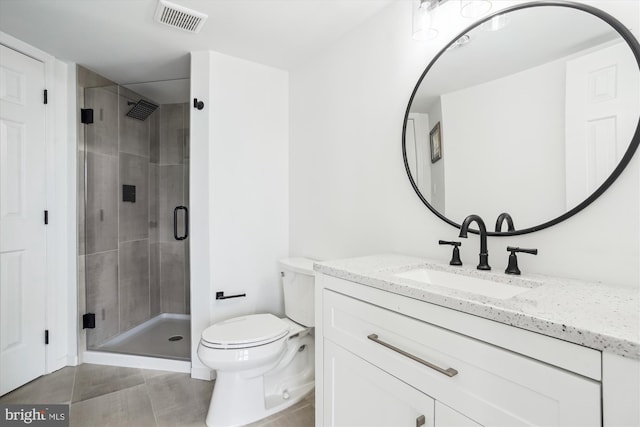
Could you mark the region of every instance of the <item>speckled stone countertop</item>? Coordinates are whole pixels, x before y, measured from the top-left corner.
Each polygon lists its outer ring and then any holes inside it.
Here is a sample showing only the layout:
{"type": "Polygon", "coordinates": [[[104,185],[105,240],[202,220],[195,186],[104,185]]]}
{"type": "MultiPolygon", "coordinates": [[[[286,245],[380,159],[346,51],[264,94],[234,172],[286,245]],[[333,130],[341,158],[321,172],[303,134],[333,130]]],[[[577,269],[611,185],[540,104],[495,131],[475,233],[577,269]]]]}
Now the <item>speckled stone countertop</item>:
{"type": "Polygon", "coordinates": [[[314,263],[315,271],[394,293],[546,335],[591,348],[640,360],[640,292],[635,289],[615,287],[597,283],[527,274],[520,276],[507,275],[500,271],[477,271],[474,266],[453,267],[445,263],[407,256],[388,254],[314,263]],[[425,268],[479,278],[531,289],[507,299],[499,299],[398,277],[394,275],[417,268],[425,268]]]}

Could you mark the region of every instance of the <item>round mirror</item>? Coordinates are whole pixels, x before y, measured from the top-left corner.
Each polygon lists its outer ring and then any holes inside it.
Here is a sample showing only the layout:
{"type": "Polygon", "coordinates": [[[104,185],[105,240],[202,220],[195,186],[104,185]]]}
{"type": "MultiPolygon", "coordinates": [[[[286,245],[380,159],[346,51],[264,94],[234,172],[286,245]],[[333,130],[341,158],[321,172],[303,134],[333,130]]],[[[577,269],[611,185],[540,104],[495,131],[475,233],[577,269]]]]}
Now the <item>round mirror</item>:
{"type": "Polygon", "coordinates": [[[598,9],[578,4],[545,2],[518,5],[490,16],[462,33],[435,57],[420,78],[411,96],[403,127],[403,156],[411,184],[424,204],[443,220],[458,228],[468,214],[480,214],[491,231],[500,214],[509,213],[515,227],[507,231],[508,221],[489,235],[516,235],[543,229],[570,217],[588,205],[608,188],[629,162],[640,142],[640,46],[629,30],[614,18],[598,9]]]}

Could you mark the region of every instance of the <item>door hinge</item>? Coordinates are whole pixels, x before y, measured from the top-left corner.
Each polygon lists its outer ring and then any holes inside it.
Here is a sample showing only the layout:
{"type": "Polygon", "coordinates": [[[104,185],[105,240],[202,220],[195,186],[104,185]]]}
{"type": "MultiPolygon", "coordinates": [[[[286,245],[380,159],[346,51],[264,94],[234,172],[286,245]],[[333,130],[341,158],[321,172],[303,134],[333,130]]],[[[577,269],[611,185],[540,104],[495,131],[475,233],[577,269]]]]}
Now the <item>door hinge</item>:
{"type": "Polygon", "coordinates": [[[83,329],[87,329],[87,328],[91,329],[95,328],[95,314],[93,313],[87,313],[82,315],[82,321],[83,329]]]}
{"type": "Polygon", "coordinates": [[[44,92],[43,98],[44,104],[48,104],[48,90],[45,89],[44,92]]]}
{"type": "Polygon", "coordinates": [[[47,225],[48,225],[49,219],[48,210],[45,210],[44,213],[44,224],[47,225]]]}
{"type": "Polygon", "coordinates": [[[49,343],[49,330],[45,330],[45,344],[48,345],[49,343]]]}
{"type": "Polygon", "coordinates": [[[86,124],[90,124],[94,123],[93,114],[93,109],[83,109],[85,108],[81,109],[81,123],[86,124]]]}

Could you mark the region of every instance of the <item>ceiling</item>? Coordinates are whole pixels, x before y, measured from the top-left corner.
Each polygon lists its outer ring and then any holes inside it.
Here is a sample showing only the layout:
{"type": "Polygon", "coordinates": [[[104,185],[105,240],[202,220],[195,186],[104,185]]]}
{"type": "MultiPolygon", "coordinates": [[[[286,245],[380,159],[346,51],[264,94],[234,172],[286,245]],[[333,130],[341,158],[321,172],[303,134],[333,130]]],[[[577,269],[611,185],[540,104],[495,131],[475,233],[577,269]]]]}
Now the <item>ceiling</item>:
{"type": "Polygon", "coordinates": [[[336,41],[349,31],[378,12],[394,0],[170,0],[174,3],[208,14],[208,19],[200,33],[194,34],[160,24],[153,20],[158,0],[0,0],[0,30],[51,54],[60,59],[78,63],[120,84],[136,83],[189,77],[189,51],[211,50],[282,69],[290,69],[324,47],[336,41]]]}

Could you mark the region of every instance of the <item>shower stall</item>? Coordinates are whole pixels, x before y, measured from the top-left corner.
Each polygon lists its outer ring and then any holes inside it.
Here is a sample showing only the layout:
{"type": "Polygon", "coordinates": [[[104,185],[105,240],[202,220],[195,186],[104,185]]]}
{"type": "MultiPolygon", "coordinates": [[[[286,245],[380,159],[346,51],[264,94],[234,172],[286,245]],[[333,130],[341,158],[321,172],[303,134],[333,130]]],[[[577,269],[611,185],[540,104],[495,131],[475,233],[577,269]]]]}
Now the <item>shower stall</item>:
{"type": "Polygon", "coordinates": [[[91,351],[136,355],[178,360],[190,360],[188,207],[189,203],[189,109],[186,102],[161,103],[109,81],[87,69],[78,66],[78,100],[82,109],[79,127],[78,176],[79,224],[79,257],[80,309],[83,328],[80,332],[81,346],[91,351]]]}

